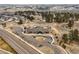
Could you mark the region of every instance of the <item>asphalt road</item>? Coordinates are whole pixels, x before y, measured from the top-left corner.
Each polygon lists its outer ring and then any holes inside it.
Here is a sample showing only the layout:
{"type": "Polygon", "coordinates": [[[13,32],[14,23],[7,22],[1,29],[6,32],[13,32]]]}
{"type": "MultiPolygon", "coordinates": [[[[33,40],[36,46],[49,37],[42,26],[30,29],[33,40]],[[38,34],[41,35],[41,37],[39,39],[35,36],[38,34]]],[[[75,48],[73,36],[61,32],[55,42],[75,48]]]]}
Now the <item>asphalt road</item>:
{"type": "Polygon", "coordinates": [[[36,48],[34,46],[23,40],[21,38],[10,32],[8,32],[8,31],[1,28],[0,29],[0,36],[3,37],[4,40],[14,49],[17,53],[24,54],[43,54],[43,52],[42,52],[36,48]]]}
{"type": "MultiPolygon", "coordinates": [[[[21,34],[25,37],[23,39],[36,47],[38,47],[40,45],[47,46],[53,49],[54,50],[54,54],[67,54],[67,52],[60,46],[53,44],[52,45],[46,42],[41,42],[41,43],[37,41],[33,38],[32,39],[32,35],[37,36],[41,35],[46,36],[51,36],[53,40],[52,44],[53,42],[54,44],[54,40],[52,36],[48,34],[21,34]]],[[[51,51],[51,53],[52,53],[52,52],[51,51]]]]}
{"type": "MultiPolygon", "coordinates": [[[[0,29],[0,36],[2,36],[5,40],[5,41],[11,45],[15,50],[17,53],[21,53],[34,54],[38,54],[43,53],[43,51],[41,52],[38,48],[37,50],[37,46],[39,46],[41,44],[47,46],[48,46],[53,49],[54,49],[54,53],[57,54],[67,54],[67,52],[61,47],[57,45],[52,44],[52,45],[49,44],[45,42],[41,43],[34,40],[33,39],[31,36],[30,38],[26,35],[32,36],[30,35],[37,35],[37,36],[42,34],[25,34],[25,35],[20,31],[16,31],[21,37],[25,37],[23,39],[17,38],[17,36],[3,29],[0,29]],[[28,37],[29,39],[27,39],[28,37]]],[[[51,35],[47,34],[43,34],[43,36],[48,36],[49,38],[49,36],[53,38],[51,35]]],[[[53,43],[54,42],[54,38],[52,42],[53,43]]]]}
{"type": "Polygon", "coordinates": [[[22,32],[22,35],[28,36],[32,36],[41,37],[46,37],[49,42],[50,40],[52,45],[53,44],[55,40],[54,41],[54,37],[50,34],[27,34],[22,32]]]}
{"type": "Polygon", "coordinates": [[[0,54],[13,54],[9,52],[0,48],[0,54]]]}

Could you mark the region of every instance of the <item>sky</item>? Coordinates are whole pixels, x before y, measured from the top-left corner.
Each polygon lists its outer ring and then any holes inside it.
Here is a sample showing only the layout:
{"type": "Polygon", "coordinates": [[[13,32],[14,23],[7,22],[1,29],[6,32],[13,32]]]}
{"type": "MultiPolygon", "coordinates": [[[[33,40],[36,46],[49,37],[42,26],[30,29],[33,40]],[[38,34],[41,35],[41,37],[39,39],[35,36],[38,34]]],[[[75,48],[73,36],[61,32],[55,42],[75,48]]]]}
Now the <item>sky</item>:
{"type": "Polygon", "coordinates": [[[79,0],[0,0],[0,4],[79,4],[79,0]]]}

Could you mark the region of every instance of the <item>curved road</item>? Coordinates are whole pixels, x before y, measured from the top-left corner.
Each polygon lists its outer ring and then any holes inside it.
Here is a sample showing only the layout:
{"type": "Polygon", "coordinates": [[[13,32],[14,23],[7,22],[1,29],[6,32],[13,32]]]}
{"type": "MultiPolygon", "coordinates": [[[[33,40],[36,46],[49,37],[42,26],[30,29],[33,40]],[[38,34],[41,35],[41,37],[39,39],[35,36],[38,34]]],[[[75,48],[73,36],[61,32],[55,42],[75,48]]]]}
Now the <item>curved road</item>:
{"type": "MultiPolygon", "coordinates": [[[[55,40],[54,39],[52,35],[50,34],[26,34],[22,32],[22,35],[24,35],[28,36],[26,35],[31,36],[41,36],[45,37],[52,38],[51,44],[53,44],[55,40]]],[[[50,38],[50,40],[51,40],[51,39],[50,38]]]]}
{"type": "MultiPolygon", "coordinates": [[[[26,39],[26,41],[22,39],[16,35],[10,32],[8,32],[8,31],[1,28],[0,29],[0,36],[2,36],[7,43],[18,53],[19,53],[23,54],[21,53],[25,54],[23,53],[30,54],[45,54],[39,50],[34,46],[33,45],[28,43],[26,39]]],[[[54,45],[54,44],[50,46],[51,45],[47,44],[49,46],[53,48],[54,48],[54,53],[57,54],[67,54],[67,52],[61,47],[57,45],[54,45]]],[[[46,45],[45,43],[44,45],[46,45]]],[[[32,41],[32,43],[33,43],[33,42],[32,41]]]]}
{"type": "Polygon", "coordinates": [[[34,35],[32,36],[37,36],[41,35],[46,36],[51,36],[53,40],[54,43],[54,40],[52,36],[53,35],[48,34],[24,34],[23,32],[22,36],[23,34],[25,38],[23,38],[23,39],[31,44],[33,44],[35,47],[37,43],[37,45],[43,44],[41,45],[47,46],[53,49],[54,49],[54,53],[57,54],[69,54],[64,50],[66,49],[64,49],[60,46],[59,45],[51,44],[51,45],[45,42],[41,43],[40,43],[37,41],[32,39],[34,38],[30,37],[27,38],[28,35],[30,36],[34,35]],[[28,40],[31,39],[33,40],[28,40]]]}

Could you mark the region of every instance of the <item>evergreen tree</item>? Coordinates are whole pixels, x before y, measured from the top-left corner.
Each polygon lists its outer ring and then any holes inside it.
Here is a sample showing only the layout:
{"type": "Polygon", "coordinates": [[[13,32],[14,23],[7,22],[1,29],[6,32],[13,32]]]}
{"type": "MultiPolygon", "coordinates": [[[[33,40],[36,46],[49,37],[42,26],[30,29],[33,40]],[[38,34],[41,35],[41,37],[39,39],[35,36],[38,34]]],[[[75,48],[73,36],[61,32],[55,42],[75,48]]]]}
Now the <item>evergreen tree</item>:
{"type": "Polygon", "coordinates": [[[74,20],[69,20],[68,25],[69,29],[70,28],[74,25],[74,20]]]}

